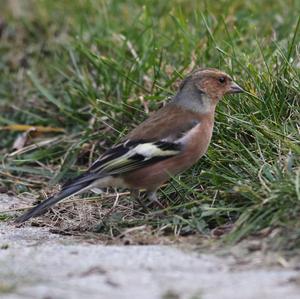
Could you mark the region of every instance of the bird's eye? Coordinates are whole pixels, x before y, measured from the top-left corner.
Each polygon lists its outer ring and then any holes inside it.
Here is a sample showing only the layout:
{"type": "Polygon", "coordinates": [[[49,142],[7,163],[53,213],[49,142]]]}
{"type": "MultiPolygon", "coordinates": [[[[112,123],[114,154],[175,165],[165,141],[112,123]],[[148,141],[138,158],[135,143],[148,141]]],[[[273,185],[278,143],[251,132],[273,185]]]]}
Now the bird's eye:
{"type": "Polygon", "coordinates": [[[223,82],[224,84],[226,80],[225,77],[220,77],[219,80],[219,82],[223,84],[223,82]]]}

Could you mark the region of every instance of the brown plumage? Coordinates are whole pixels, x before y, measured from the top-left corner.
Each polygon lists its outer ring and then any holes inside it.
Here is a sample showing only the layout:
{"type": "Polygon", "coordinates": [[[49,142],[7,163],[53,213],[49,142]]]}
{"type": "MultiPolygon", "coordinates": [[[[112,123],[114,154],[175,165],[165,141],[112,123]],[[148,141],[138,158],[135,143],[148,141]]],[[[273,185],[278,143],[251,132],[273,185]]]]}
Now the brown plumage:
{"type": "Polygon", "coordinates": [[[115,146],[102,155],[87,171],[67,184],[63,185],[61,191],[49,198],[20,217],[15,221],[20,223],[44,213],[49,207],[63,199],[94,188],[115,187],[127,187],[136,194],[138,190],[144,189],[149,199],[157,201],[156,190],[171,177],[189,168],[194,164],[205,154],[211,139],[214,123],[214,114],[217,103],[225,94],[238,93],[243,91],[227,74],[216,69],[197,69],[183,80],[177,93],[167,105],[154,113],[146,120],[130,132],[125,138],[123,143],[115,146]]]}
{"type": "Polygon", "coordinates": [[[174,140],[181,137],[181,132],[185,132],[190,129],[189,143],[187,141],[185,148],[180,154],[155,164],[147,166],[132,172],[128,173],[123,177],[126,184],[133,189],[145,189],[149,191],[154,191],[172,176],[189,168],[199,160],[201,156],[205,153],[209,145],[212,133],[214,119],[213,114],[209,114],[200,116],[199,114],[191,111],[187,112],[174,104],[172,108],[167,106],[156,113],[140,126],[131,132],[127,137],[132,140],[139,139],[161,140],[159,139],[170,138],[174,140]],[[155,118],[160,125],[159,126],[153,125],[155,118]]]}

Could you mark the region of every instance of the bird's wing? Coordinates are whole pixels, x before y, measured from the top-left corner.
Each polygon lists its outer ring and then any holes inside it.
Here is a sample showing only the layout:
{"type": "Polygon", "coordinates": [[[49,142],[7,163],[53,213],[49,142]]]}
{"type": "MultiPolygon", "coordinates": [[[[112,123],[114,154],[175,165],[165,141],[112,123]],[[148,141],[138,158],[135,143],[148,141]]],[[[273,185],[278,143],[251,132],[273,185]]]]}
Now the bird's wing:
{"type": "Polygon", "coordinates": [[[158,141],[152,142],[141,140],[137,140],[133,141],[127,140],[127,141],[111,149],[107,152],[90,167],[89,172],[92,173],[105,173],[109,175],[115,175],[134,170],[142,167],[171,157],[177,155],[181,152],[182,148],[182,144],[174,142],[162,141],[158,141]]]}
{"type": "Polygon", "coordinates": [[[86,172],[67,182],[62,186],[62,190],[79,185],[83,185],[86,186],[91,184],[95,181],[104,177],[114,175],[118,175],[138,169],[143,167],[169,158],[177,155],[183,150],[183,145],[180,143],[164,141],[157,141],[153,142],[141,140],[132,141],[129,140],[117,145],[109,150],[93,163],[91,167],[86,172]]]}

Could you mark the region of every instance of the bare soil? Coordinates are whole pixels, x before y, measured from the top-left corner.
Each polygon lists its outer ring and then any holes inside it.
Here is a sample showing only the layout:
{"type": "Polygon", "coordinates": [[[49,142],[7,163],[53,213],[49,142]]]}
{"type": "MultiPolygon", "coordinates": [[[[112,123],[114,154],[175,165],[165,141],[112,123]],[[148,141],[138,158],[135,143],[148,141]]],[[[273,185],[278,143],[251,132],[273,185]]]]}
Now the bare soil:
{"type": "MultiPolygon", "coordinates": [[[[246,244],[241,244],[225,251],[212,251],[189,245],[189,239],[179,245],[153,245],[143,246],[105,245],[100,241],[74,236],[69,236],[51,233],[50,228],[44,227],[34,227],[27,225],[18,228],[9,222],[1,221],[0,226],[0,297],[4,299],[39,298],[47,299],[86,298],[98,298],[112,299],[116,298],[171,299],[216,299],[229,299],[239,298],[248,299],[257,298],[270,299],[283,298],[296,299],[300,298],[300,263],[288,261],[278,253],[267,253],[262,250],[258,242],[253,241],[246,244]]],[[[19,199],[3,195],[0,199],[0,210],[5,210],[18,205],[19,199]]]]}

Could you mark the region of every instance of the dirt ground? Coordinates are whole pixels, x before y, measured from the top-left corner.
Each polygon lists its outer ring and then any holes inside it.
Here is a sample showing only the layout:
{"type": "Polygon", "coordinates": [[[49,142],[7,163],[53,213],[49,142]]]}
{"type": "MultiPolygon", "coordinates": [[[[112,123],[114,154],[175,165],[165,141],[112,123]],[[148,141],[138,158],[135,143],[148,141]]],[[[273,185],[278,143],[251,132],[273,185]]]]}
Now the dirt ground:
{"type": "MultiPolygon", "coordinates": [[[[237,246],[226,252],[210,252],[206,249],[193,248],[181,245],[165,246],[158,245],[140,246],[106,246],[98,242],[93,242],[74,236],[65,236],[51,233],[48,228],[25,226],[19,228],[10,223],[2,221],[0,225],[0,298],[7,299],[36,298],[46,299],[79,298],[115,299],[119,298],[168,299],[242,299],[262,298],[267,299],[285,298],[292,299],[300,298],[300,264],[287,262],[280,254],[269,254],[253,248],[251,254],[241,245],[237,246]]],[[[13,199],[3,195],[0,199],[0,210],[8,209],[11,205],[13,199]]]]}

